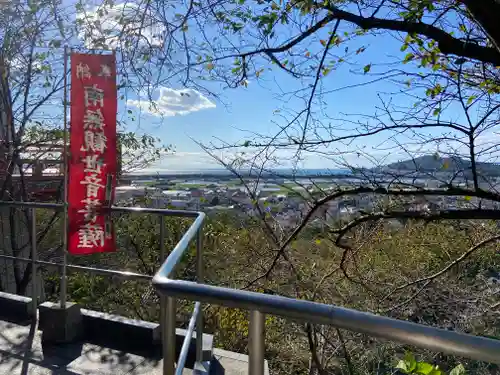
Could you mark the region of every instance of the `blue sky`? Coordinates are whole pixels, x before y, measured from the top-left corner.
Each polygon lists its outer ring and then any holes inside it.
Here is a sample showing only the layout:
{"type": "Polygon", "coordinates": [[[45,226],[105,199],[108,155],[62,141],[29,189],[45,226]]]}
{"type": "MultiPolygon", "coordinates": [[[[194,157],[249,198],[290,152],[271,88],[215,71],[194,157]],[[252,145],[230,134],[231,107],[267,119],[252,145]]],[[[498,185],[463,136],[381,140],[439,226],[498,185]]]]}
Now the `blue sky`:
{"type": "MultiPolygon", "coordinates": [[[[283,106],[278,98],[280,93],[274,81],[279,83],[280,88],[285,91],[300,87],[301,83],[295,78],[275,68],[270,72],[266,72],[259,77],[259,81],[250,80],[248,87],[241,87],[236,89],[224,90],[214,84],[209,88],[220,95],[220,100],[199,93],[213,104],[202,109],[175,115],[170,113],[163,117],[151,115],[146,108],[140,109],[132,108],[137,116],[142,131],[160,137],[165,143],[174,145],[177,155],[168,156],[151,168],[153,169],[170,169],[174,170],[185,169],[212,168],[218,165],[200,149],[193,139],[204,144],[212,142],[218,143],[218,138],[228,143],[240,143],[250,135],[246,130],[266,134],[276,131],[277,127],[273,122],[279,120],[274,110],[283,106]]],[[[377,94],[396,90],[395,84],[381,82],[361,87],[341,90],[328,96],[328,116],[339,117],[343,114],[374,114],[376,105],[380,104],[377,94]]],[[[331,90],[374,79],[373,75],[353,75],[348,70],[361,68],[367,64],[373,62],[372,72],[377,72],[376,61],[387,61],[390,55],[399,54],[400,43],[390,35],[376,40],[377,44],[371,45],[364,54],[360,54],[356,66],[347,67],[331,73],[325,80],[326,87],[331,90]]],[[[321,158],[309,156],[303,166],[307,168],[330,168],[329,163],[321,158]]],[[[371,142],[378,143],[380,139],[374,138],[371,142]]],[[[129,101],[129,109],[133,107],[129,101]]],[[[296,105],[303,105],[299,101],[296,105]]]]}
{"type": "MultiPolygon", "coordinates": [[[[218,166],[213,159],[204,153],[196,143],[217,143],[241,144],[246,139],[253,139],[250,132],[270,135],[276,133],[281,117],[275,111],[283,106],[282,99],[286,97],[280,90],[291,91],[308,85],[311,81],[302,82],[274,66],[270,72],[266,69],[257,80],[250,76],[248,86],[235,89],[226,89],[218,83],[204,81],[203,85],[208,91],[217,94],[218,98],[212,97],[202,90],[187,89],[173,82],[157,90],[154,97],[162,115],[152,110],[148,101],[131,93],[119,106],[119,118],[125,121],[128,130],[149,134],[161,138],[165,145],[173,145],[176,152],[151,166],[149,170],[179,170],[213,168],[218,166]],[[133,110],[133,115],[129,116],[126,110],[133,110]],[[136,121],[131,121],[128,117],[134,117],[136,121]]],[[[375,79],[377,73],[385,72],[392,67],[387,64],[402,59],[407,52],[400,52],[401,42],[395,36],[387,33],[376,37],[368,36],[359,37],[337,48],[340,56],[346,45],[352,51],[364,46],[367,51],[352,57],[322,80],[324,90],[335,90],[324,98],[324,112],[315,114],[318,119],[336,124],[336,120],[327,120],[354,114],[374,115],[381,103],[379,96],[398,105],[410,106],[413,102],[407,96],[397,93],[402,87],[388,81],[384,81],[349,89],[344,88],[375,79]],[[372,63],[370,74],[362,75],[363,66],[372,63]]],[[[404,159],[408,156],[395,151],[392,144],[380,146],[386,139],[385,132],[375,136],[358,141],[356,147],[366,146],[364,151],[380,160],[388,162],[404,159]]],[[[304,168],[336,168],[335,162],[318,154],[306,155],[300,166],[304,168]]],[[[320,35],[314,36],[306,47],[313,54],[321,48],[320,39],[327,39],[326,31],[320,35]]],[[[342,156],[350,163],[357,165],[369,165],[365,159],[361,159],[354,153],[342,156]]],[[[294,98],[285,105],[298,111],[304,107],[304,101],[294,98]]],[[[287,167],[292,154],[280,150],[279,157],[285,161],[283,166],[287,167]]],[[[343,145],[335,145],[340,154],[348,149],[343,145]]],[[[352,125],[343,124],[346,128],[338,131],[352,130],[352,125]]],[[[409,64],[404,66],[407,71],[416,69],[409,64]]],[[[438,151],[429,146],[428,152],[438,151]]],[[[285,34],[289,30],[279,30],[285,34]]],[[[340,35],[345,30],[339,30],[340,35]]]]}

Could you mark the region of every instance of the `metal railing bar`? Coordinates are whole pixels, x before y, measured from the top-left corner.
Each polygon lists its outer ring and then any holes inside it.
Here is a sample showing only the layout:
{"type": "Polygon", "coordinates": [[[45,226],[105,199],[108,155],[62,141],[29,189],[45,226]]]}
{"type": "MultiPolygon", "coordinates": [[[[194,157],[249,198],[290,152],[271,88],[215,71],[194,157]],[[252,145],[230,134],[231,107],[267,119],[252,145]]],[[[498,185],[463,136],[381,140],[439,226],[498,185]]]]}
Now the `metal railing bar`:
{"type": "Polygon", "coordinates": [[[265,313],[290,318],[294,320],[310,322],[316,324],[325,324],[377,337],[432,350],[493,363],[500,364],[500,340],[497,340],[455,332],[372,314],[355,310],[280,296],[199,284],[195,282],[180,280],[171,280],[158,273],[153,279],[153,283],[159,292],[189,300],[193,300],[249,310],[256,310],[265,313]]]}
{"type": "Polygon", "coordinates": [[[37,286],[38,288],[37,281],[37,254],[36,221],[36,208],[32,208],[30,211],[31,217],[31,228],[30,232],[31,250],[31,262],[32,292],[32,312],[34,315],[35,320],[37,316],[37,291],[38,293],[37,286]]]}
{"type": "MultiPolygon", "coordinates": [[[[199,216],[200,212],[183,210],[160,209],[143,207],[134,207],[112,206],[109,210],[113,212],[138,213],[147,214],[154,214],[158,215],[180,217],[191,218],[195,218],[199,216]]],[[[49,209],[57,211],[63,211],[64,205],[61,203],[27,202],[15,201],[0,201],[0,206],[8,206],[24,208],[32,208],[49,209]]]]}
{"type": "Polygon", "coordinates": [[[175,365],[176,343],[176,308],[177,306],[176,299],[172,297],[165,297],[165,313],[166,319],[165,324],[161,326],[162,332],[162,341],[163,363],[163,375],[175,375],[175,365]]]}
{"type": "Polygon", "coordinates": [[[163,263],[165,260],[165,255],[166,257],[165,250],[165,218],[164,216],[160,216],[160,236],[159,253],[160,263],[163,263]]]}
{"type": "MultiPolygon", "coordinates": [[[[204,276],[203,253],[203,234],[202,227],[201,225],[197,233],[196,244],[196,282],[200,284],[204,283],[204,276]]],[[[203,361],[203,345],[202,340],[204,324],[203,314],[197,314],[196,329],[197,338],[196,343],[196,361],[200,363],[203,361]]],[[[200,309],[202,308],[200,303],[200,309]]]]}
{"type": "MultiPolygon", "coordinates": [[[[177,362],[177,366],[175,374],[178,375],[182,375],[185,365],[189,350],[189,349],[193,334],[200,311],[201,303],[196,301],[189,323],[185,336],[177,362]]],[[[202,336],[197,336],[196,339],[197,342],[202,342],[202,336]]]]}
{"type": "MultiPolygon", "coordinates": [[[[202,260],[202,225],[206,215],[202,212],[180,210],[160,209],[140,207],[128,207],[112,206],[104,212],[117,213],[117,212],[128,213],[151,214],[160,215],[160,255],[163,263],[158,272],[166,277],[170,276],[186,251],[193,238],[197,235],[197,282],[203,283],[202,260]],[[165,239],[164,216],[187,218],[194,218],[194,220],[164,262],[165,249],[164,245],[165,239]]],[[[175,375],[176,313],[176,300],[173,296],[160,295],[161,307],[160,315],[162,323],[163,367],[164,375],[175,375]]],[[[0,254],[0,259],[16,260],[22,262],[31,263],[33,267],[36,265],[80,271],[107,276],[129,279],[141,279],[151,281],[152,276],[125,271],[110,270],[91,267],[64,264],[38,260],[34,252],[31,259],[0,254]]],[[[187,335],[181,351],[177,373],[182,374],[185,364],[188,349],[195,327],[199,336],[196,349],[197,360],[201,361],[202,354],[203,322],[201,315],[201,302],[196,302],[190,321],[187,335]]],[[[0,201],[0,207],[5,206],[31,209],[33,213],[37,209],[64,211],[66,206],[62,203],[23,202],[15,201],[0,201]]],[[[66,300],[61,297],[61,305],[66,300]]],[[[32,231],[36,233],[35,226],[32,231]]]]}
{"type": "MultiPolygon", "coordinates": [[[[167,336],[166,329],[166,324],[168,324],[167,311],[167,297],[160,295],[160,326],[162,338],[162,343],[164,343],[167,336]]],[[[165,216],[160,216],[160,240],[159,253],[160,265],[165,261],[166,254],[165,243],[165,216]]]]}
{"type": "MultiPolygon", "coordinates": [[[[148,275],[131,272],[96,268],[92,267],[73,265],[67,265],[68,270],[87,272],[93,274],[97,274],[105,276],[115,277],[124,278],[122,279],[143,280],[150,281],[152,278],[152,276],[148,275]]],[[[50,261],[35,260],[35,265],[41,265],[55,268],[59,268],[63,266],[63,263],[48,262],[50,261]]],[[[31,263],[34,261],[31,259],[0,254],[0,259],[4,259],[15,260],[26,263],[31,263]]]]}
{"type": "Polygon", "coordinates": [[[198,232],[205,218],[205,213],[199,212],[195,220],[176,245],[161,267],[157,273],[157,275],[161,275],[165,277],[169,277],[172,273],[187,249],[191,241],[198,232]]]}
{"type": "Polygon", "coordinates": [[[61,203],[52,203],[36,202],[32,202],[10,201],[1,201],[0,199],[0,207],[3,206],[8,206],[24,208],[32,208],[49,209],[57,211],[63,211],[64,207],[65,206],[61,203]]]}
{"type": "MultiPolygon", "coordinates": [[[[176,299],[163,293],[160,298],[162,325],[163,361],[163,375],[173,375],[176,371],[182,373],[184,368],[184,364],[177,366],[177,370],[175,370],[175,338],[176,316],[176,299]]],[[[196,235],[198,240],[199,238],[205,216],[205,213],[199,212],[196,218],[171,252],[158,271],[161,275],[171,276],[182,257],[185,253],[191,241],[196,235]]],[[[193,313],[191,318],[196,324],[196,320],[200,320],[198,317],[199,313],[193,313]]],[[[201,246],[201,242],[197,240],[197,256],[201,246]]],[[[197,272],[200,270],[197,266],[197,272]]]]}
{"type": "Polygon", "coordinates": [[[160,209],[141,207],[131,207],[113,206],[109,209],[113,212],[137,213],[148,214],[153,214],[165,216],[181,217],[190,218],[194,218],[198,217],[201,212],[194,211],[190,211],[165,209],[160,209]]]}
{"type": "Polygon", "coordinates": [[[250,312],[249,329],[249,374],[254,375],[264,375],[265,367],[265,315],[258,311],[254,310],[250,312]]]}

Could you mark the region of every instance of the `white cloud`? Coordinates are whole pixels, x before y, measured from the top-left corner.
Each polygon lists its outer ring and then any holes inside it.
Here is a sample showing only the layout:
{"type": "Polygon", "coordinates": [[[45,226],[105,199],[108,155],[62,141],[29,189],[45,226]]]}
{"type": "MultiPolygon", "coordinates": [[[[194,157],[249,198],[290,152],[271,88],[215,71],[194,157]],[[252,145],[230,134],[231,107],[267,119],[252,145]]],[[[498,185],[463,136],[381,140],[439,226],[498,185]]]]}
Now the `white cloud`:
{"type": "Polygon", "coordinates": [[[31,74],[37,74],[42,72],[44,67],[50,67],[50,62],[46,61],[35,60],[31,61],[30,60],[29,56],[25,56],[21,54],[17,54],[7,61],[10,71],[10,76],[16,79],[25,75],[26,74],[28,65],[31,64],[31,74]]]}
{"type": "Polygon", "coordinates": [[[179,90],[163,87],[160,90],[159,97],[155,100],[151,101],[147,100],[128,100],[127,105],[136,107],[155,116],[163,116],[168,117],[178,115],[184,115],[206,109],[214,108],[217,106],[201,93],[192,89],[179,89],[179,90]]]}
{"type": "Polygon", "coordinates": [[[126,42],[132,45],[151,47],[158,47],[162,46],[166,29],[164,25],[155,18],[153,10],[150,8],[146,11],[140,8],[139,4],[131,2],[126,2],[113,5],[104,4],[98,7],[88,7],[78,12],[76,17],[80,27],[79,37],[84,43],[86,48],[106,48],[115,49],[120,47],[120,42],[126,42]]]}
{"type": "Polygon", "coordinates": [[[133,173],[149,174],[153,173],[167,173],[182,172],[197,171],[209,169],[220,169],[221,167],[214,159],[204,152],[188,152],[180,151],[166,154],[159,160],[145,168],[133,171],[133,173]]]}

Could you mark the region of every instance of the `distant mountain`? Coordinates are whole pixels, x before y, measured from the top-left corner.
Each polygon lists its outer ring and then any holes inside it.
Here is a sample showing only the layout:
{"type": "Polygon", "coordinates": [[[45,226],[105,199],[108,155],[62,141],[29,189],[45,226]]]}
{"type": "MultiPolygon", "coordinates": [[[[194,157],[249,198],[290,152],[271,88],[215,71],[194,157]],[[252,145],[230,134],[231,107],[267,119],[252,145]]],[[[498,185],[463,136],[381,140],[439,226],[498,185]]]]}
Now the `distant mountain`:
{"type": "MultiPolygon", "coordinates": [[[[425,155],[414,159],[402,161],[390,164],[383,168],[385,170],[411,171],[426,172],[449,172],[453,173],[458,172],[462,172],[466,175],[471,174],[471,161],[456,156],[448,157],[441,157],[437,155],[425,155]]],[[[500,176],[500,165],[495,163],[477,162],[476,165],[477,170],[480,174],[490,176],[500,176]]]]}

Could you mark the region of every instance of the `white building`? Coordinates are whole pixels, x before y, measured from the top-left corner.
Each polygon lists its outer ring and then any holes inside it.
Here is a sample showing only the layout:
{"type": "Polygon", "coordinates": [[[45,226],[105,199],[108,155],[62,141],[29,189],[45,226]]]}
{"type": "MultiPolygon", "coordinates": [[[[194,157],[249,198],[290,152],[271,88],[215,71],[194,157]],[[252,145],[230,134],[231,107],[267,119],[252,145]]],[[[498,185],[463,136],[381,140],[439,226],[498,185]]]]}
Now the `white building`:
{"type": "Polygon", "coordinates": [[[120,186],[116,187],[115,192],[115,200],[127,200],[137,198],[144,198],[142,197],[153,195],[159,193],[158,189],[152,187],[140,186],[136,186],[132,185],[130,186],[120,186]]]}

